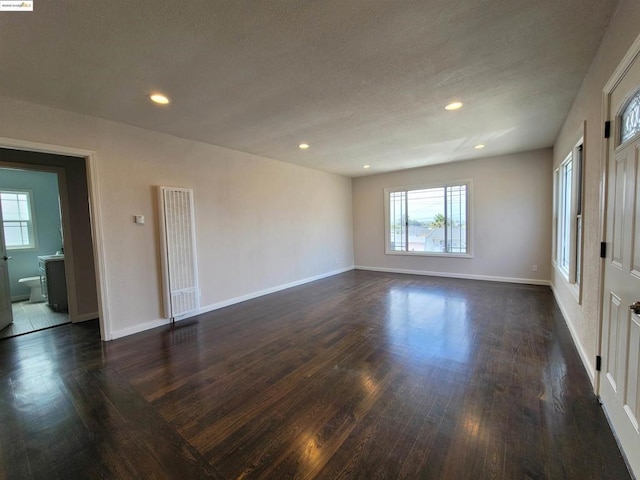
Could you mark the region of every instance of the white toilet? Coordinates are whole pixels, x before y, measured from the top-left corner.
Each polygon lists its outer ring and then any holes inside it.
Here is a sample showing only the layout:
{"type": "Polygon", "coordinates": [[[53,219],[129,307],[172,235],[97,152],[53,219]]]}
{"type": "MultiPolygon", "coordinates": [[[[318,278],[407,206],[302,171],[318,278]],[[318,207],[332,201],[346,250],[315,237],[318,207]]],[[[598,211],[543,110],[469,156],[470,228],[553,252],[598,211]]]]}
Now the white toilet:
{"type": "Polygon", "coordinates": [[[41,285],[39,276],[33,276],[19,279],[18,282],[30,288],[30,292],[29,303],[36,303],[43,302],[45,299],[42,294],[41,285]]]}

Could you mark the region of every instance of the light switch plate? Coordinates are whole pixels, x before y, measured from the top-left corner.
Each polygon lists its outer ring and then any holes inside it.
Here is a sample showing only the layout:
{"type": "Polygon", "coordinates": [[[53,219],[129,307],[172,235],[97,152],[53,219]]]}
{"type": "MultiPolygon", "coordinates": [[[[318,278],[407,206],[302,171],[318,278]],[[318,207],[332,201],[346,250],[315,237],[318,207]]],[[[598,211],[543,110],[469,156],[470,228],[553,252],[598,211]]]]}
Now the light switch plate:
{"type": "Polygon", "coordinates": [[[134,215],[134,222],[135,224],[140,226],[144,225],[145,222],[144,215],[134,215]]]}

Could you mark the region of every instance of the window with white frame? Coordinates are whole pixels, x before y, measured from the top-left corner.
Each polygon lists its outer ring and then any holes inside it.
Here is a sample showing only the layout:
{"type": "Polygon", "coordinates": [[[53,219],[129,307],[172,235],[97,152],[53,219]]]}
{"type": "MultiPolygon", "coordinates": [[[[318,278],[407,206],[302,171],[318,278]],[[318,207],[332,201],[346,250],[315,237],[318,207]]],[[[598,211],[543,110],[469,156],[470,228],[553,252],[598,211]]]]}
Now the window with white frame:
{"type": "Polygon", "coordinates": [[[0,204],[2,211],[3,230],[6,248],[9,250],[35,248],[35,230],[32,209],[31,192],[27,191],[7,190],[0,190],[0,204]]]}
{"type": "Polygon", "coordinates": [[[385,197],[386,253],[395,254],[470,256],[469,202],[470,192],[470,181],[461,181],[433,186],[425,186],[394,188],[385,189],[385,197]]]}
{"type": "Polygon", "coordinates": [[[582,235],[582,187],[583,149],[581,141],[564,160],[555,172],[556,221],[555,258],[556,266],[562,273],[569,283],[579,285],[581,281],[582,235]]]}

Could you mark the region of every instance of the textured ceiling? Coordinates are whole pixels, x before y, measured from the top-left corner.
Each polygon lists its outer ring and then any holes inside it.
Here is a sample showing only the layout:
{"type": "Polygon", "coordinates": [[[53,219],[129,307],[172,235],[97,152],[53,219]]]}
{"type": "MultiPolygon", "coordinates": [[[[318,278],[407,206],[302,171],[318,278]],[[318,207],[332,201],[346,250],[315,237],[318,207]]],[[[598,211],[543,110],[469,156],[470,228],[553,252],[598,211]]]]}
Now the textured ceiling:
{"type": "Polygon", "coordinates": [[[618,1],[612,0],[227,0],[107,0],[35,0],[33,12],[0,12],[0,94],[323,170],[353,176],[552,146],[618,1]],[[163,108],[150,103],[146,94],[161,90],[173,100],[163,108]],[[464,108],[454,113],[443,110],[444,105],[454,100],[464,101],[464,108]],[[306,152],[296,148],[301,141],[312,145],[306,152]],[[472,149],[479,142],[488,145],[482,152],[472,149]]]}

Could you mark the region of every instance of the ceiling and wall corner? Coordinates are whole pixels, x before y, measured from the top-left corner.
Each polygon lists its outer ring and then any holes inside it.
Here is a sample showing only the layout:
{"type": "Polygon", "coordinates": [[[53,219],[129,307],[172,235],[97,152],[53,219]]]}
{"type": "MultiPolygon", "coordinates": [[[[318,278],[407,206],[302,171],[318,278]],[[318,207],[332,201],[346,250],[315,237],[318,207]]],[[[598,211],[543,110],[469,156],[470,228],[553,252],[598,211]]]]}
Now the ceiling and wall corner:
{"type": "Polygon", "coordinates": [[[561,2],[439,0],[427,2],[389,2],[385,0],[291,2],[209,1],[131,1],[88,2],[80,0],[55,1],[37,1],[33,12],[1,12],[0,17],[0,53],[0,95],[123,123],[248,153],[350,176],[357,176],[444,162],[551,147],[615,9],[617,0],[565,0],[561,2]],[[171,97],[170,105],[152,105],[147,95],[160,92],[171,97]],[[444,106],[455,99],[464,103],[462,110],[445,112],[444,106]],[[311,146],[306,152],[296,148],[303,141],[311,146]],[[476,144],[486,144],[484,150],[474,150],[476,144]]]}

